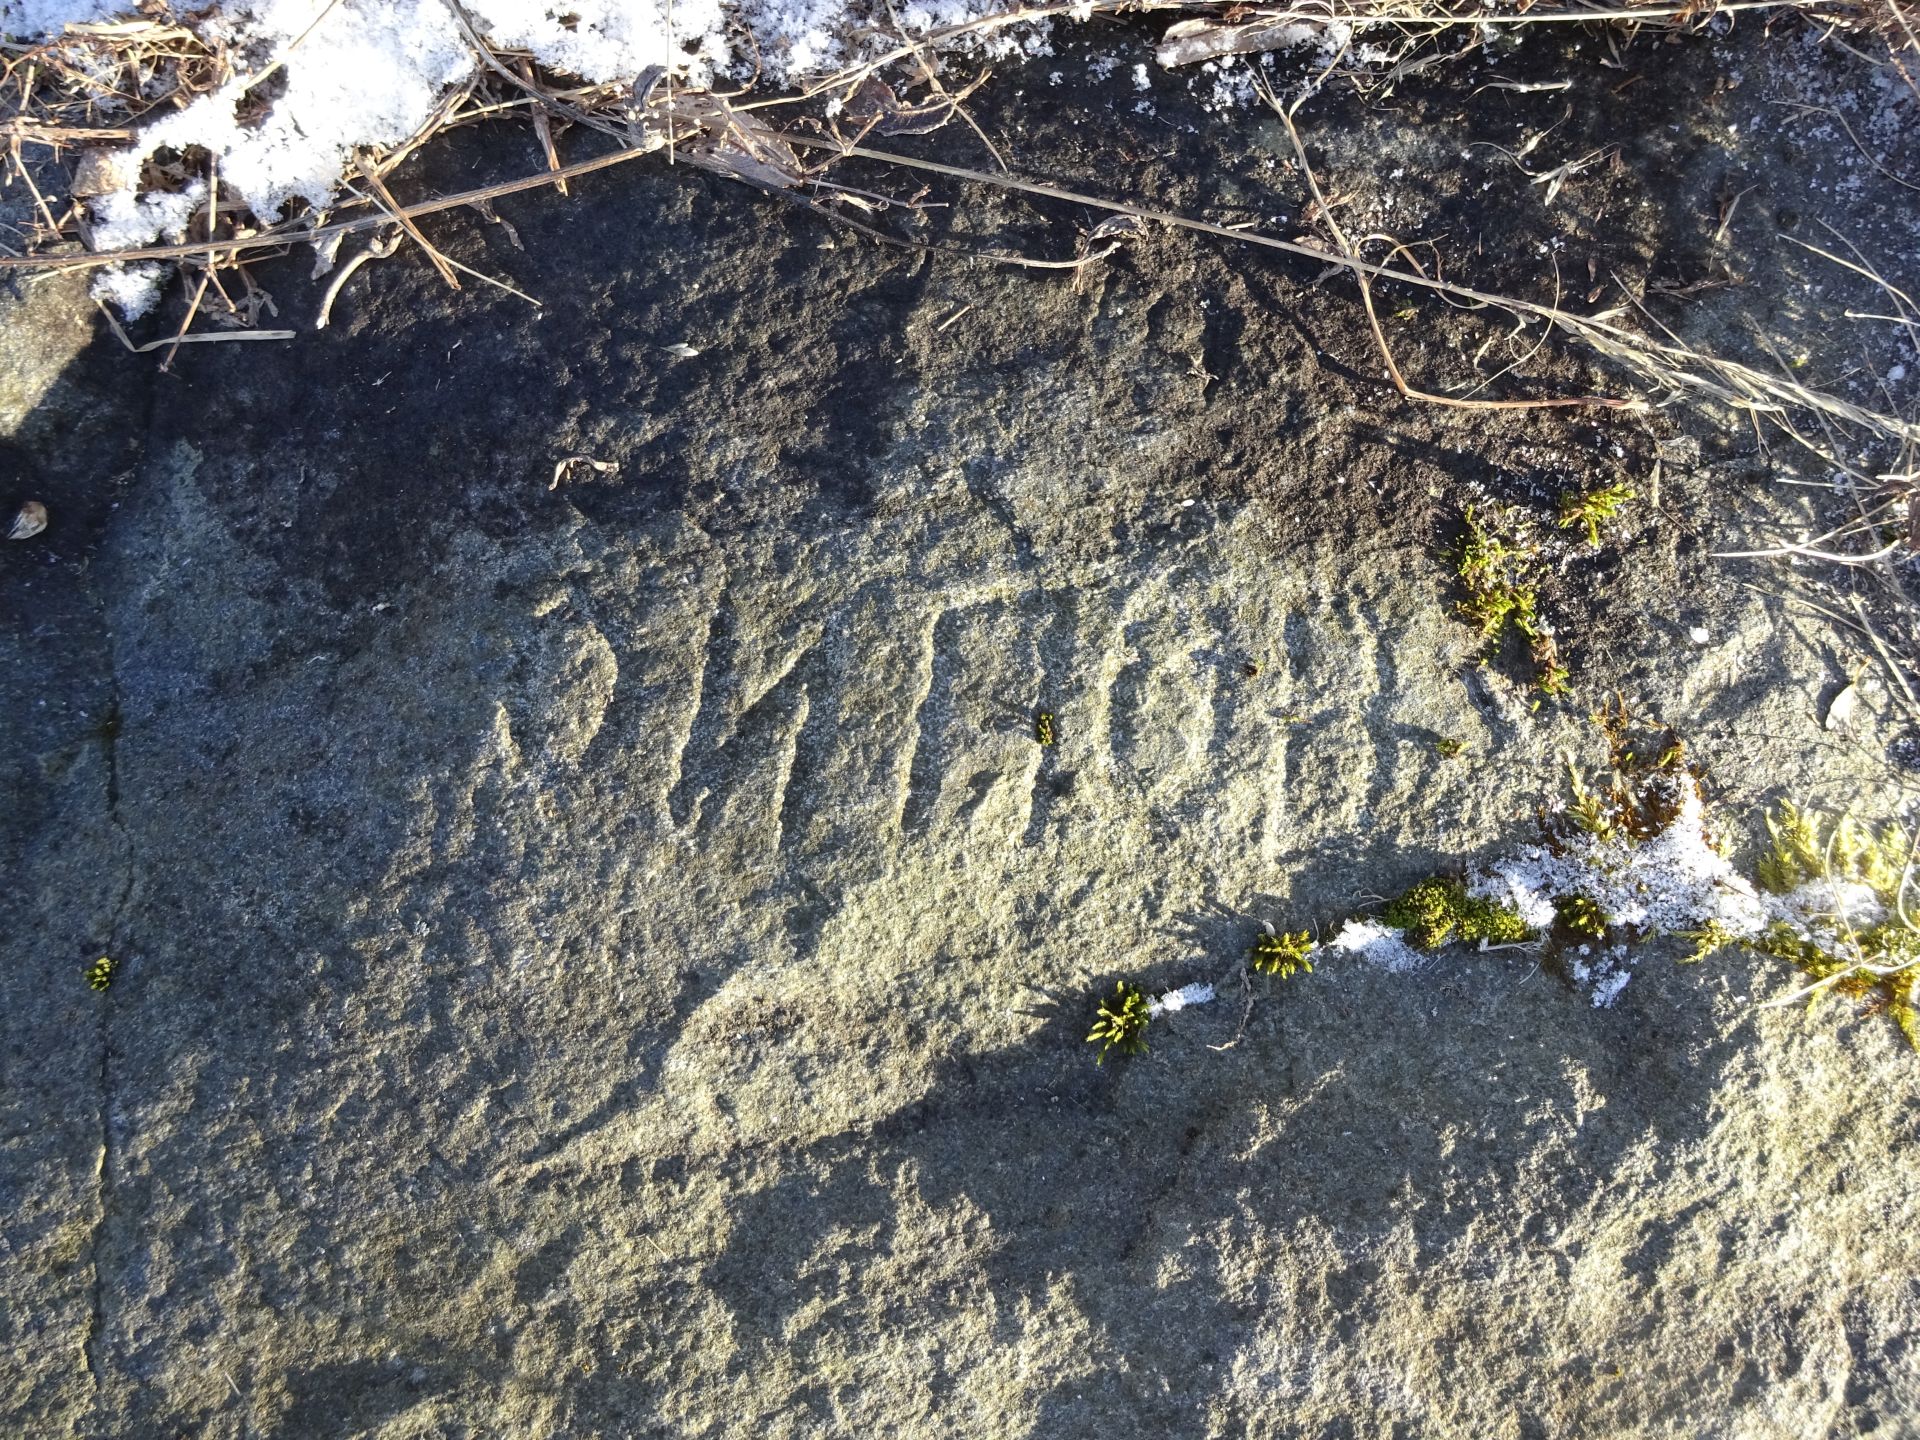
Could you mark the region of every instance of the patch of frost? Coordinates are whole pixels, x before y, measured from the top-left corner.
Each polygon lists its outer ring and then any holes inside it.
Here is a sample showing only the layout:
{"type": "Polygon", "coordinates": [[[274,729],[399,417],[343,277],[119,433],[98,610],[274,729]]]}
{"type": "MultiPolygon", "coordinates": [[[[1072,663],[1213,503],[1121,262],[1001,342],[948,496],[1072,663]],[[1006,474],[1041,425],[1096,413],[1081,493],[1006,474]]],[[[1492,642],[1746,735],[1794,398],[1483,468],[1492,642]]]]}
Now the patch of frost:
{"type": "Polygon", "coordinates": [[[1211,1003],[1216,997],[1214,986],[1210,983],[1196,982],[1168,992],[1155,999],[1150,999],[1148,1003],[1149,1014],[1172,1013],[1193,1006],[1211,1003]]]}
{"type": "Polygon", "coordinates": [[[1403,930],[1371,921],[1351,918],[1327,945],[1328,949],[1357,955],[1391,973],[1403,973],[1421,967],[1428,958],[1406,942],[1403,930]]]}
{"type": "Polygon", "coordinates": [[[1532,928],[1543,929],[1554,921],[1555,902],[1585,895],[1615,924],[1646,932],[1671,933],[1694,929],[1715,921],[1736,937],[1756,936],[1769,920],[1768,906],[1755,889],[1707,839],[1703,800],[1691,780],[1681,784],[1680,805],[1670,825],[1655,838],[1637,843],[1625,835],[1606,838],[1583,834],[1555,849],[1539,844],[1524,845],[1515,854],[1494,861],[1468,879],[1468,893],[1513,907],[1532,928]]]}

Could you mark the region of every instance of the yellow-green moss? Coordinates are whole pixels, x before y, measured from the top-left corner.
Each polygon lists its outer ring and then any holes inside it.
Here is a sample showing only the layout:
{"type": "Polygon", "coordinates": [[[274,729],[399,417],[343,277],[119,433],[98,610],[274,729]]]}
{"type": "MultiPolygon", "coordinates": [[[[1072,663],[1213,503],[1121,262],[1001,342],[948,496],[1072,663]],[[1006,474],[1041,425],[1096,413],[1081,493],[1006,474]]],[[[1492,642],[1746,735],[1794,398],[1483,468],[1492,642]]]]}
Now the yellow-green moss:
{"type": "Polygon", "coordinates": [[[1516,534],[1508,539],[1482,520],[1472,506],[1463,512],[1467,534],[1455,572],[1466,593],[1456,609],[1496,648],[1509,627],[1525,641],[1534,670],[1534,687],[1547,696],[1565,694],[1571,676],[1560,660],[1552,628],[1539,615],[1537,585],[1539,557],[1538,548],[1516,534]]]}
{"type": "Polygon", "coordinates": [[[1098,1043],[1101,1047],[1095,1063],[1103,1063],[1109,1051],[1116,1050],[1124,1054],[1145,1054],[1148,1048],[1144,1036],[1151,1017],[1147,996],[1137,984],[1119,980],[1113,997],[1099,1006],[1092,1031],[1087,1038],[1089,1043],[1098,1043]]]}
{"type": "Polygon", "coordinates": [[[1783,802],[1767,821],[1772,845],[1757,867],[1760,886],[1781,895],[1813,881],[1868,886],[1882,907],[1883,918],[1871,925],[1853,926],[1838,920],[1832,937],[1807,932],[1786,922],[1776,922],[1752,943],[1755,949],[1793,966],[1820,987],[1809,996],[1810,1009],[1827,994],[1838,994],[1865,1003],[1871,1011],[1886,1010],[1918,1052],[1920,1041],[1920,930],[1902,913],[1901,898],[1913,846],[1895,825],[1875,830],[1846,816],[1835,818],[1783,802]]]}
{"type": "Polygon", "coordinates": [[[1635,498],[1635,492],[1628,486],[1616,483],[1584,492],[1569,492],[1561,497],[1558,506],[1558,521],[1562,528],[1584,526],[1590,546],[1597,548],[1601,545],[1600,524],[1614,517],[1624,505],[1635,498]]]}
{"type": "Polygon", "coordinates": [[[1572,934],[1602,940],[1606,935],[1610,922],[1609,918],[1597,902],[1584,895],[1575,895],[1556,901],[1556,914],[1559,925],[1572,934]]]}
{"type": "Polygon", "coordinates": [[[1264,973],[1275,974],[1284,979],[1300,971],[1311,973],[1313,969],[1310,957],[1313,946],[1309,932],[1286,933],[1265,933],[1254,942],[1250,958],[1253,968],[1264,973]]]}
{"type": "Polygon", "coordinates": [[[1518,913],[1493,901],[1468,895],[1461,881],[1436,876],[1417,885],[1387,906],[1381,917],[1384,923],[1404,931],[1412,944],[1427,951],[1451,942],[1476,942],[1507,943],[1525,940],[1532,934],[1518,913]]]}
{"type": "Polygon", "coordinates": [[[1910,843],[1897,827],[1889,826],[1877,832],[1846,815],[1833,819],[1817,811],[1802,811],[1790,802],[1782,802],[1767,821],[1772,846],[1759,862],[1756,879],[1763,888],[1782,895],[1814,879],[1832,879],[1866,884],[1888,909],[1898,909],[1898,893],[1910,854],[1910,843]]]}

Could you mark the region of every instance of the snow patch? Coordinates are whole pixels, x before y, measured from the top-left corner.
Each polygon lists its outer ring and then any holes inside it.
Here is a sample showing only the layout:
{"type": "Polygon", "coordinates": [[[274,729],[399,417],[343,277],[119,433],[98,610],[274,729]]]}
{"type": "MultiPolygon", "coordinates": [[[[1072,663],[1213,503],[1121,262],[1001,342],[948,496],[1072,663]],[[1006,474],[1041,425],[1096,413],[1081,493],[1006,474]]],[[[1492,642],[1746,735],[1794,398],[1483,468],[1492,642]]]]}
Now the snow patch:
{"type": "Polygon", "coordinates": [[[1403,930],[1368,920],[1351,919],[1327,945],[1327,949],[1356,955],[1391,973],[1404,973],[1422,967],[1429,957],[1406,942],[1403,930]]]}
{"type": "Polygon", "coordinates": [[[1533,843],[1468,878],[1468,893],[1514,907],[1530,927],[1542,930],[1552,923],[1557,901],[1583,896],[1594,902],[1611,923],[1650,933],[1675,933],[1717,922],[1734,936],[1751,937],[1761,932],[1770,916],[1767,905],[1755,889],[1708,840],[1702,799],[1691,780],[1676,780],[1680,804],[1669,826],[1653,839],[1637,842],[1625,835],[1604,837],[1582,834],[1553,848],[1533,843]]]}
{"type": "Polygon", "coordinates": [[[1215,988],[1211,983],[1197,982],[1168,992],[1148,1002],[1149,1014],[1173,1013],[1192,1006],[1207,1004],[1216,998],[1215,988]]]}

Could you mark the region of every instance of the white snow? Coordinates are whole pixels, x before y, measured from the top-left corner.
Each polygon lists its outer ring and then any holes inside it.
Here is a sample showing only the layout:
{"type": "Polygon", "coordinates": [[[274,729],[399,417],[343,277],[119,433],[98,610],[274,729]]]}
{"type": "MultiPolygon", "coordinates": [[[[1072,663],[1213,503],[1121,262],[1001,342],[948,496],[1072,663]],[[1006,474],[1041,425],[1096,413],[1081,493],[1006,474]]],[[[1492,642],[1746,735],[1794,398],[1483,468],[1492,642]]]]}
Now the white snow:
{"type": "Polygon", "coordinates": [[[1216,997],[1214,986],[1208,983],[1196,982],[1166,993],[1155,999],[1148,1000],[1149,1014],[1171,1013],[1193,1006],[1212,1002],[1216,997]]]}
{"type": "Polygon", "coordinates": [[[1594,902],[1612,923],[1648,933],[1677,933],[1716,921],[1732,934],[1744,937],[1759,934],[1770,916],[1767,905],[1755,889],[1707,840],[1703,805],[1695,783],[1678,778],[1680,806],[1671,824],[1660,835],[1639,843],[1622,834],[1605,839],[1583,833],[1556,848],[1530,843],[1468,878],[1468,893],[1516,908],[1528,925],[1541,930],[1552,923],[1556,901],[1583,895],[1594,902]]]}
{"type": "MultiPolygon", "coordinates": [[[[194,181],[179,193],[158,193],[141,197],[126,189],[97,198],[93,203],[93,244],[102,249],[130,248],[161,238],[171,243],[183,239],[192,214],[206,193],[204,182],[194,181]]],[[[165,266],[151,263],[109,268],[96,275],[89,291],[95,298],[111,302],[129,321],[146,313],[157,300],[169,270],[165,266]]]]}
{"type": "Polygon", "coordinates": [[[157,263],[148,262],[106,268],[96,275],[90,287],[90,293],[95,299],[111,303],[127,321],[136,319],[148,312],[158,300],[169,273],[168,267],[157,263]]]}
{"type": "MultiPolygon", "coordinates": [[[[1596,904],[1612,925],[1639,935],[1682,934],[1717,926],[1732,939],[1753,939],[1781,921],[1820,944],[1842,945],[1851,931],[1884,921],[1885,907],[1869,886],[1855,881],[1815,879],[1782,896],[1760,892],[1710,843],[1698,784],[1688,775],[1666,778],[1676,805],[1672,821],[1661,833],[1639,843],[1622,833],[1603,838],[1583,833],[1525,845],[1467,875],[1467,893],[1514,909],[1534,931],[1544,933],[1556,923],[1558,902],[1582,896],[1596,904]]],[[[1403,931],[1372,919],[1351,918],[1324,949],[1359,957],[1393,974],[1423,969],[1432,957],[1409,944],[1403,931]]],[[[1632,954],[1626,943],[1603,947],[1598,942],[1580,945],[1566,954],[1570,973],[1598,1009],[1612,1007],[1632,977],[1632,954]]]]}
{"type": "MultiPolygon", "coordinates": [[[[136,247],[173,234],[184,220],[179,199],[136,195],[142,163],[161,148],[205,150],[215,161],[223,194],[240,197],[261,220],[274,221],[292,200],[323,210],[339,193],[358,149],[399,145],[422,130],[450,89],[473,75],[479,64],[451,5],[442,0],[232,0],[187,19],[204,38],[225,43],[240,72],[222,87],[154,120],[115,159],[121,190],[89,201],[100,248],[136,247]],[[269,90],[253,88],[258,76],[278,63],[277,94],[244,125],[241,108],[256,111],[269,90]]],[[[776,85],[797,83],[886,48],[892,13],[909,34],[920,35],[1007,12],[1010,0],[911,0],[890,10],[882,0],[571,0],[563,7],[540,0],[462,0],[477,30],[497,47],[529,51],[542,66],[595,83],[625,85],[653,66],[664,66],[691,87],[717,87],[754,76],[776,85]]],[[[31,39],[56,38],[65,26],[134,14],[131,0],[0,0],[0,33],[31,39]]],[[[954,43],[985,57],[1050,54],[1047,21],[985,28],[954,43]]],[[[148,288],[145,275],[104,276],[95,291],[137,311],[148,288]]],[[[75,46],[71,59],[83,65],[87,52],[75,46]]]]}
{"type": "Polygon", "coordinates": [[[1327,949],[1357,955],[1391,973],[1404,973],[1420,967],[1430,958],[1406,942],[1402,930],[1364,919],[1351,919],[1327,945],[1327,949]]]}

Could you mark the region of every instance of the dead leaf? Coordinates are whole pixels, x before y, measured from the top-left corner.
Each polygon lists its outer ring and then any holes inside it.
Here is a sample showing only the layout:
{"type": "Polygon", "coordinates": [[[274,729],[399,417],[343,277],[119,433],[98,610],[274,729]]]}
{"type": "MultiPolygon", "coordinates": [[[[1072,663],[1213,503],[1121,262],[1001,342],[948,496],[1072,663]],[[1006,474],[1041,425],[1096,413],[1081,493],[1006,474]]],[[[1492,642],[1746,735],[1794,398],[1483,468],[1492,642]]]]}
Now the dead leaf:
{"type": "Polygon", "coordinates": [[[1183,20],[1169,27],[1155,53],[1159,65],[1168,68],[1190,65],[1228,55],[1247,54],[1290,48],[1318,40],[1326,31],[1320,23],[1289,20],[1222,25],[1212,20],[1183,20]]]}
{"type": "Polygon", "coordinates": [[[1831,732],[1849,728],[1858,706],[1858,685],[1850,683],[1834,696],[1830,703],[1825,722],[1825,729],[1831,732]]]}
{"type": "Polygon", "coordinates": [[[123,188],[125,183],[119,171],[116,154],[103,149],[88,149],[80,155],[69,190],[75,198],[88,198],[108,194],[123,188]]]}
{"type": "Polygon", "coordinates": [[[8,533],[9,540],[23,540],[33,537],[45,529],[48,522],[48,513],[44,505],[37,501],[27,501],[21,506],[13,520],[8,533]]]}

